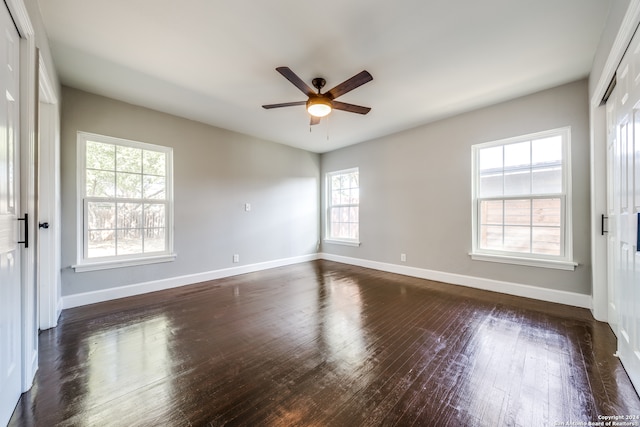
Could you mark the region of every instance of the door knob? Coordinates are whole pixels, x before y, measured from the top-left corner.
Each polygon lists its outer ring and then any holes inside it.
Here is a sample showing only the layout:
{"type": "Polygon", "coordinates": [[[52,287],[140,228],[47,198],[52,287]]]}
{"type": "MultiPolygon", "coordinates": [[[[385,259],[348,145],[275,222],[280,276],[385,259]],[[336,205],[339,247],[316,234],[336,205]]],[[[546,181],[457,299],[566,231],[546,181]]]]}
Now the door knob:
{"type": "Polygon", "coordinates": [[[45,223],[39,223],[39,228],[41,228],[48,229],[49,227],[49,226],[48,222],[43,222],[45,223]]]}

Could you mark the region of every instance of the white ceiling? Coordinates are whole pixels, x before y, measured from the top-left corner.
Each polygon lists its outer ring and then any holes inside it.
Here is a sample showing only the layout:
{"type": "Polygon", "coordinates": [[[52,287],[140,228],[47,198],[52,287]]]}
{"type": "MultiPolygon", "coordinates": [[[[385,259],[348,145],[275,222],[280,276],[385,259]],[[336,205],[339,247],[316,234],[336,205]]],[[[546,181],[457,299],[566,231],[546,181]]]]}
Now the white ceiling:
{"type": "Polygon", "coordinates": [[[318,3],[305,0],[39,0],[39,4],[55,62],[62,84],[261,138],[317,152],[325,152],[586,77],[612,0],[326,0],[318,3]],[[366,68],[375,79],[341,97],[340,101],[373,107],[367,116],[337,110],[310,131],[309,118],[303,106],[264,110],[262,104],[306,100],[305,96],[274,69],[286,65],[310,85],[313,77],[325,77],[327,90],[366,68]]]}

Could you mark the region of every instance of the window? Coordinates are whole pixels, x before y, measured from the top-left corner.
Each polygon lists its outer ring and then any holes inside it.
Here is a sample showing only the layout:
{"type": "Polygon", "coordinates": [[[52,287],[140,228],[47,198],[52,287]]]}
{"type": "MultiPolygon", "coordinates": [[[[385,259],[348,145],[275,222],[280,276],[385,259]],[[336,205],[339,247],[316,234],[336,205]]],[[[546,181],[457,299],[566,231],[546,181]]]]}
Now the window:
{"type": "Polygon", "coordinates": [[[570,128],[564,128],[472,146],[473,191],[473,259],[566,269],[574,269],[576,264],[572,260],[570,177],[570,128]]]}
{"type": "Polygon", "coordinates": [[[327,205],[326,240],[330,242],[355,245],[359,245],[359,172],[358,168],[328,173],[326,177],[326,195],[327,205]]]}
{"type": "Polygon", "coordinates": [[[78,180],[79,184],[78,209],[79,227],[78,240],[78,265],[74,266],[76,271],[82,271],[173,260],[172,250],[172,152],[170,148],[99,135],[78,132],[78,180]]]}

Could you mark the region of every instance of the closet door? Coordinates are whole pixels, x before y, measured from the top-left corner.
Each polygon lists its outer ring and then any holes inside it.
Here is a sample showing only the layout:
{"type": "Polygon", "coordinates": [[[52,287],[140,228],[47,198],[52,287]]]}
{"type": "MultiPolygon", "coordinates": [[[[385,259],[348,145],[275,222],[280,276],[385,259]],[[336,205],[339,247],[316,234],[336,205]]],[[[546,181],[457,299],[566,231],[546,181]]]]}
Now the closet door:
{"type": "Polygon", "coordinates": [[[608,189],[610,196],[609,224],[610,240],[609,251],[610,281],[610,295],[613,295],[614,312],[617,312],[617,325],[612,325],[618,336],[618,354],[636,389],[640,391],[640,252],[638,252],[638,224],[640,208],[640,38],[637,34],[632,41],[618,69],[614,101],[615,119],[615,135],[608,151],[610,158],[608,163],[610,167],[608,189]]]}
{"type": "Polygon", "coordinates": [[[22,359],[21,346],[22,342],[21,301],[21,277],[20,258],[21,246],[18,242],[23,235],[19,209],[19,184],[20,180],[19,167],[19,141],[18,137],[19,99],[19,36],[6,7],[3,3],[0,7],[0,57],[5,61],[0,70],[0,425],[7,425],[21,393],[22,359]]]}

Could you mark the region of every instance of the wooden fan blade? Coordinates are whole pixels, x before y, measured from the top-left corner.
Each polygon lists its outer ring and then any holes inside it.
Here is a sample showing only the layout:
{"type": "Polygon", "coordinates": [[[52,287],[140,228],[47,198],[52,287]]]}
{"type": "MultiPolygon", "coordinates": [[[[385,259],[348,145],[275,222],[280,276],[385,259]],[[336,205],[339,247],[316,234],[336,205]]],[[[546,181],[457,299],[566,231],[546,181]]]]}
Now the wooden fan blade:
{"type": "Polygon", "coordinates": [[[292,70],[287,67],[277,67],[276,70],[306,95],[309,96],[316,94],[306,83],[295,74],[292,70]]]}
{"type": "Polygon", "coordinates": [[[265,105],[261,106],[266,109],[278,108],[283,107],[295,106],[304,105],[306,104],[306,101],[297,101],[295,102],[282,103],[265,105]]]}
{"type": "Polygon", "coordinates": [[[334,99],[374,79],[373,78],[370,73],[364,70],[347,80],[341,83],[323,94],[329,98],[334,99]]]}
{"type": "Polygon", "coordinates": [[[310,122],[310,126],[316,125],[320,123],[321,119],[320,117],[311,116],[310,122]]]}
{"type": "Polygon", "coordinates": [[[362,114],[366,114],[372,109],[370,108],[342,102],[333,100],[332,103],[334,109],[355,113],[362,114]]]}

